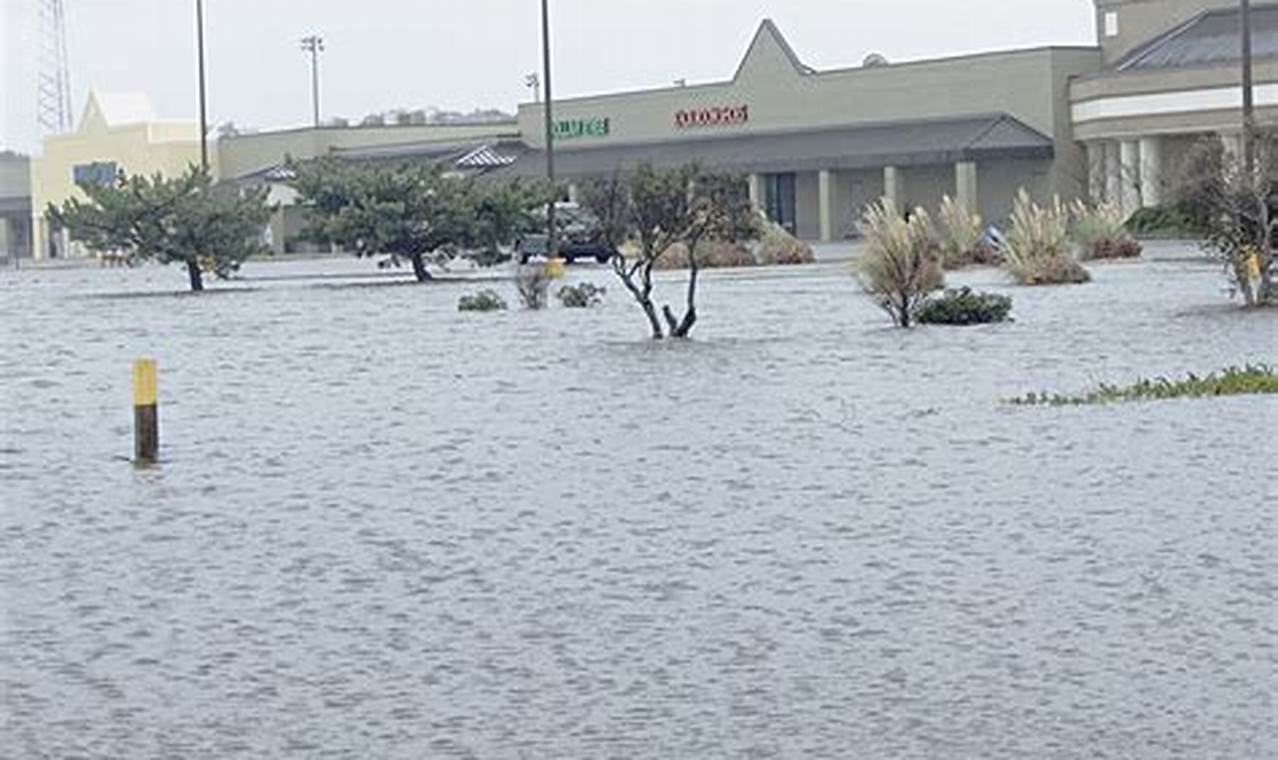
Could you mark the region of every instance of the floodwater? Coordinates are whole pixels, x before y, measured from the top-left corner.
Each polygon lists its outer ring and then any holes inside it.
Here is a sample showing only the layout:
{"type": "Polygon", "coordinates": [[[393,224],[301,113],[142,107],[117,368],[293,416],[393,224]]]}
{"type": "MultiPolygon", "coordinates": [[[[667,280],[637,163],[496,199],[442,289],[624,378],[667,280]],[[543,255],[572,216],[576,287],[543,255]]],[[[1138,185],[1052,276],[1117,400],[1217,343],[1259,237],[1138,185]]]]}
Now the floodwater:
{"type": "MultiPolygon", "coordinates": [[[[838,265],[711,275],[703,289],[702,322],[692,343],[650,345],[641,315],[615,286],[599,310],[458,314],[456,299],[479,285],[388,286],[365,261],[250,264],[245,281],[198,297],[174,294],[186,281],[179,269],[0,272],[0,758],[33,758],[1268,758],[1278,756],[1278,504],[1274,460],[1278,399],[1250,397],[1063,409],[1007,407],[999,400],[1033,390],[1078,391],[1096,383],[1278,360],[1278,317],[1230,307],[1215,265],[1176,259],[1096,267],[1093,285],[1023,290],[984,270],[951,279],[1014,295],[1016,323],[982,328],[893,330],[838,265]],[[130,361],[152,353],[161,368],[163,465],[131,467],[130,361]]],[[[574,270],[572,277],[608,281],[604,270],[574,270]]]]}

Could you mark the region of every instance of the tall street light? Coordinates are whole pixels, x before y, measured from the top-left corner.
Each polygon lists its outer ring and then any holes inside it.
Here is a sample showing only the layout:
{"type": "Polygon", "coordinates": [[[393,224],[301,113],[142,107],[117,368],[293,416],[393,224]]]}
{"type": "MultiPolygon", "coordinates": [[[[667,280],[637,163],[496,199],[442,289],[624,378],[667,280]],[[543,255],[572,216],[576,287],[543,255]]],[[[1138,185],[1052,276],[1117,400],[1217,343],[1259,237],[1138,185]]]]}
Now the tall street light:
{"type": "Polygon", "coordinates": [[[201,162],[202,169],[207,173],[209,169],[209,157],[207,137],[208,133],[205,61],[204,22],[203,0],[196,0],[197,43],[198,53],[198,73],[200,128],[201,162]]]}
{"type": "Polygon", "coordinates": [[[556,204],[558,197],[556,186],[554,155],[554,131],[550,25],[548,0],[541,0],[543,44],[543,73],[546,155],[547,159],[547,175],[552,193],[547,210],[548,225],[547,252],[549,257],[557,256],[558,250],[556,215],[556,204]]]}
{"type": "Polygon", "coordinates": [[[317,129],[321,125],[320,112],[319,60],[319,54],[325,50],[324,41],[320,35],[310,35],[301,40],[301,49],[311,55],[313,115],[314,125],[317,129]]]}
{"type": "Polygon", "coordinates": [[[1241,0],[1240,16],[1241,20],[1241,36],[1243,124],[1242,147],[1244,166],[1249,182],[1254,169],[1254,147],[1253,142],[1255,130],[1253,80],[1251,4],[1249,0],[1241,0]]]}

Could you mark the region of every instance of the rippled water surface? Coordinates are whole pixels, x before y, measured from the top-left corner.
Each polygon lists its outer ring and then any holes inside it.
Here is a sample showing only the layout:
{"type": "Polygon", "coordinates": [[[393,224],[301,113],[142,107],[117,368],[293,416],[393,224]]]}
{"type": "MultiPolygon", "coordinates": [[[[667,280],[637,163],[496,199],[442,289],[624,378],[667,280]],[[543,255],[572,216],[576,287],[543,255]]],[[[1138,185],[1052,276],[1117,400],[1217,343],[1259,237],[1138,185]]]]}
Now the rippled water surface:
{"type": "MultiPolygon", "coordinates": [[[[839,266],[717,274],[708,281],[695,342],[649,345],[641,316],[614,287],[598,311],[459,315],[456,299],[477,285],[397,286],[365,275],[371,265],[345,261],[250,265],[244,282],[196,297],[172,294],[185,280],[177,269],[0,272],[0,543],[0,758],[603,758],[784,757],[899,758],[1265,758],[1278,756],[1277,400],[1253,397],[1070,409],[1018,409],[998,403],[1005,396],[1278,359],[1278,317],[1230,308],[1211,264],[1167,260],[1096,268],[1097,282],[1078,288],[1012,289],[994,272],[965,273],[954,280],[1014,294],[1016,323],[997,327],[892,331],[839,266]],[[131,467],[130,359],[147,352],[160,360],[164,464],[152,470],[131,467]]],[[[573,276],[606,282],[606,272],[582,269],[573,276]]]]}

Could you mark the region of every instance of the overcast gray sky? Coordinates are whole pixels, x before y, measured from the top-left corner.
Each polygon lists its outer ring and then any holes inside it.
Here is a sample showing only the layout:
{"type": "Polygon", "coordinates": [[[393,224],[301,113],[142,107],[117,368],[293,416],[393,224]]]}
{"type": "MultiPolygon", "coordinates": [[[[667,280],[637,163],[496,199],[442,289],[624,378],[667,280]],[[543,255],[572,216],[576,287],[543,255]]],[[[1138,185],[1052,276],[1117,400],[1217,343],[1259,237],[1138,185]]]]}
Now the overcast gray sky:
{"type": "MultiPolygon", "coordinates": [[[[311,31],[323,34],[329,47],[322,60],[325,116],[359,117],[372,111],[433,106],[462,110],[483,107],[513,108],[528,97],[522,77],[540,66],[539,0],[206,0],[211,120],[265,128],[304,125],[309,119],[309,73],[297,40],[311,31]]],[[[729,78],[761,18],[774,19],[804,62],[820,69],[858,64],[868,52],[881,52],[893,61],[1011,47],[1095,42],[1091,0],[611,0],[552,0],[557,95],[567,96],[664,85],[680,77],[697,82],[729,78]]],[[[146,92],[163,118],[184,118],[196,115],[193,0],[66,0],[76,117],[89,89],[146,92]]],[[[36,145],[34,80],[35,0],[0,0],[0,102],[0,146],[30,151],[36,145]]]]}

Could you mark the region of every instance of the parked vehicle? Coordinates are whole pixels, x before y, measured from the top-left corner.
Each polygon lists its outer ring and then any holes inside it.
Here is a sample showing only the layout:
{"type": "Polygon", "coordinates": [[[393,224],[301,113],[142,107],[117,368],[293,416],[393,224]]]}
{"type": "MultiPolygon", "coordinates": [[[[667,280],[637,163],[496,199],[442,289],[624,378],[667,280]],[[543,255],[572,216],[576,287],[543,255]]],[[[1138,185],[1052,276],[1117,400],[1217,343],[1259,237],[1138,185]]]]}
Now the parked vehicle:
{"type": "MultiPolygon", "coordinates": [[[[573,203],[558,203],[556,207],[556,223],[559,230],[559,256],[570,264],[580,260],[592,259],[601,264],[608,262],[617,252],[601,238],[597,219],[588,211],[573,203]]],[[[526,234],[518,240],[515,247],[520,263],[526,263],[532,258],[549,256],[548,237],[545,233],[526,234]]]]}

